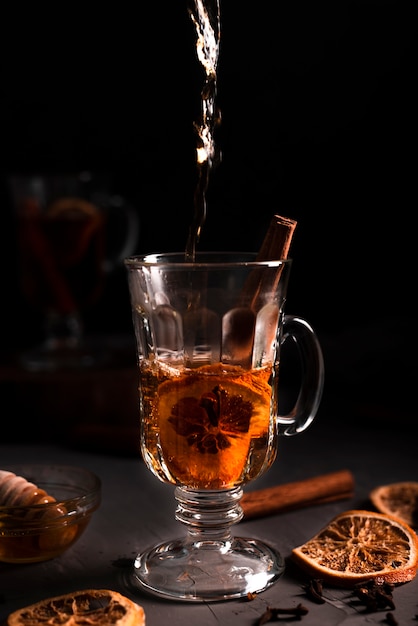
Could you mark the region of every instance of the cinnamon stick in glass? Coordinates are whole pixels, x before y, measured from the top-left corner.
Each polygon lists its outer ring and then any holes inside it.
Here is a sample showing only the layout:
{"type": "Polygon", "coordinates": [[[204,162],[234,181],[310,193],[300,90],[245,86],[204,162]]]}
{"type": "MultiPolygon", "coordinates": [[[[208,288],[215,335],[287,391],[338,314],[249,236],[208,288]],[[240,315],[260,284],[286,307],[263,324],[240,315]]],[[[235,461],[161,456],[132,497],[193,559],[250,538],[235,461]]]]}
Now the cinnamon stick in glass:
{"type": "MultiPolygon", "coordinates": [[[[258,261],[281,260],[287,259],[293,235],[297,224],[296,220],[278,215],[274,215],[270,223],[267,231],[256,259],[258,261]]],[[[250,306],[255,312],[258,308],[258,304],[259,295],[263,286],[262,274],[255,268],[249,276],[243,290],[243,302],[246,297],[250,298],[250,306]]],[[[282,268],[280,265],[270,289],[274,290],[280,278],[282,268]]]]}
{"type": "Polygon", "coordinates": [[[270,223],[257,257],[257,261],[261,261],[281,259],[287,259],[294,232],[297,225],[297,221],[289,218],[278,215],[274,215],[270,223]]]}
{"type": "Polygon", "coordinates": [[[242,497],[240,503],[244,513],[244,520],[271,515],[282,512],[352,497],[354,492],[354,479],[352,473],[348,470],[342,470],[307,479],[288,483],[246,493],[242,497]]]}

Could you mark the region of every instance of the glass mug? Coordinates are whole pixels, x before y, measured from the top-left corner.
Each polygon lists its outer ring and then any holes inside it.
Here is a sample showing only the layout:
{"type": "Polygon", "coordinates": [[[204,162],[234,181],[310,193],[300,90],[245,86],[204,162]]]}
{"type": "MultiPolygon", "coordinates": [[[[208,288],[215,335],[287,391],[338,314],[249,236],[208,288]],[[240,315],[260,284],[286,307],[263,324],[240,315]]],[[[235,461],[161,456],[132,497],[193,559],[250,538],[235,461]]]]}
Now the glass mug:
{"type": "Polygon", "coordinates": [[[121,196],[111,193],[108,178],[87,172],[72,175],[39,175],[13,176],[10,181],[11,197],[16,216],[18,265],[22,294],[30,307],[44,316],[45,337],[42,344],[21,354],[20,361],[25,368],[33,371],[54,370],[70,367],[83,367],[96,364],[105,355],[87,346],[83,326],[83,312],[96,303],[103,291],[106,275],[123,264],[123,259],[134,251],[138,238],[139,222],[137,213],[121,196]]]}
{"type": "Polygon", "coordinates": [[[322,395],[324,372],[322,352],[315,332],[304,319],[284,314],[284,310],[291,260],[257,262],[254,254],[201,253],[190,263],[182,253],[126,258],[139,372],[139,413],[141,433],[141,451],[147,467],[160,480],[175,486],[176,517],[187,529],[186,536],[151,547],[137,556],[130,578],[130,585],[164,597],[180,600],[206,601],[236,598],[262,591],[276,581],[284,570],[284,559],[276,549],[259,540],[232,536],[231,527],[243,517],[240,501],[244,485],[264,474],[276,458],[279,435],[293,435],[306,429],[316,415],[322,395]],[[285,416],[279,413],[279,373],[281,346],[290,339],[296,343],[301,363],[302,379],[294,407],[285,416]]]}

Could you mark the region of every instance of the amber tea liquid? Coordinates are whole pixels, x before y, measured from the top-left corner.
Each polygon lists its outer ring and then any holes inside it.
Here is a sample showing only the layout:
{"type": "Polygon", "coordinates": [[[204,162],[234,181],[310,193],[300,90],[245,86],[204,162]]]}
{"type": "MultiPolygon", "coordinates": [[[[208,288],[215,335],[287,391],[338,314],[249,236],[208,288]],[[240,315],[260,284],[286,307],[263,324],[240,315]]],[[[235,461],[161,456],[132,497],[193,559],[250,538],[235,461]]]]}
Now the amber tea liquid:
{"type": "Polygon", "coordinates": [[[237,366],[229,366],[221,363],[180,371],[158,363],[144,360],[140,367],[140,397],[142,409],[142,453],[151,470],[162,480],[196,489],[229,489],[254,479],[266,470],[274,461],[276,446],[276,434],[272,418],[272,405],[275,401],[275,394],[271,387],[272,369],[267,367],[247,371],[237,366]]]}

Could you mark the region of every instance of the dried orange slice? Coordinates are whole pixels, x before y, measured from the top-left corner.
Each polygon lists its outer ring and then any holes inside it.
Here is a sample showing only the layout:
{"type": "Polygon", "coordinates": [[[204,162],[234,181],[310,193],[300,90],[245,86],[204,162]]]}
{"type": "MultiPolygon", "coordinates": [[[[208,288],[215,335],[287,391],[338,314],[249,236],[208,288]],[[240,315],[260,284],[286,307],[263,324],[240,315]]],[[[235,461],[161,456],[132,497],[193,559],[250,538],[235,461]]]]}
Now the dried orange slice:
{"type": "Polygon", "coordinates": [[[104,589],[88,589],[46,599],[18,610],[8,615],[7,626],[33,626],[37,624],[60,624],[60,626],[84,626],[89,623],[98,626],[145,626],[145,613],[142,607],[116,591],[104,589]]]}
{"type": "Polygon", "coordinates": [[[371,491],[370,495],[370,499],[372,503],[378,511],[397,517],[414,528],[418,527],[418,482],[399,482],[380,486],[371,491]]]}
{"type": "Polygon", "coordinates": [[[268,382],[269,370],[247,372],[239,368],[223,366],[224,375],[219,375],[219,367],[215,365],[198,368],[191,373],[162,383],[158,390],[157,416],[160,432],[160,441],[165,463],[174,479],[192,488],[218,489],[234,487],[245,471],[251,447],[255,456],[258,447],[262,450],[264,459],[271,422],[270,415],[271,388],[268,382]]]}
{"type": "Polygon", "coordinates": [[[359,583],[373,579],[379,582],[386,582],[394,584],[402,583],[412,580],[416,574],[418,563],[418,542],[416,534],[412,528],[397,518],[383,513],[363,510],[350,510],[336,516],[319,533],[302,545],[292,550],[292,558],[311,575],[334,585],[350,588],[359,583]]]}
{"type": "Polygon", "coordinates": [[[56,217],[64,214],[68,214],[76,216],[79,215],[94,217],[98,215],[99,211],[96,205],[79,197],[63,197],[52,202],[48,209],[47,213],[49,217],[56,217]]]}
{"type": "Polygon", "coordinates": [[[94,204],[88,201],[78,197],[63,197],[53,202],[47,209],[46,218],[61,221],[61,226],[65,227],[66,237],[60,238],[60,253],[61,263],[66,266],[70,266],[80,262],[87,252],[92,243],[94,236],[102,231],[104,224],[103,217],[98,207],[94,204]]]}

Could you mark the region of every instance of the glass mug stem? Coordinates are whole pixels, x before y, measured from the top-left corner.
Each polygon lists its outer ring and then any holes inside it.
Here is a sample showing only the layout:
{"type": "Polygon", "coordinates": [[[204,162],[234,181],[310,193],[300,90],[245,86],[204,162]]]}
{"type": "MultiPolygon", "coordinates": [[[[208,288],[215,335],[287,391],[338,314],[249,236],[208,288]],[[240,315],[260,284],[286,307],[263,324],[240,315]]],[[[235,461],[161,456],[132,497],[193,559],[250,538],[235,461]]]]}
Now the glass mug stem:
{"type": "Polygon", "coordinates": [[[99,352],[94,355],[84,346],[84,336],[82,319],[79,313],[75,311],[67,314],[50,311],[46,316],[44,324],[45,340],[43,344],[20,354],[20,361],[25,370],[36,372],[52,372],[64,368],[72,369],[80,367],[90,367],[98,361],[99,352]]]}
{"type": "Polygon", "coordinates": [[[133,579],[151,592],[167,598],[197,601],[218,601],[242,597],[251,591],[262,590],[277,581],[284,571],[284,559],[275,549],[260,541],[241,537],[234,537],[231,532],[231,526],[242,520],[243,514],[240,502],[243,492],[240,487],[230,490],[202,491],[178,487],[174,490],[177,502],[176,519],[187,527],[187,536],[180,539],[168,541],[141,554],[135,561],[133,579]],[[163,587],[161,576],[165,572],[163,587]]]}
{"type": "Polygon", "coordinates": [[[79,314],[74,312],[69,314],[61,314],[54,312],[50,312],[46,315],[45,326],[45,334],[47,341],[46,348],[48,350],[72,349],[80,346],[83,336],[83,326],[81,318],[79,314]]]}

